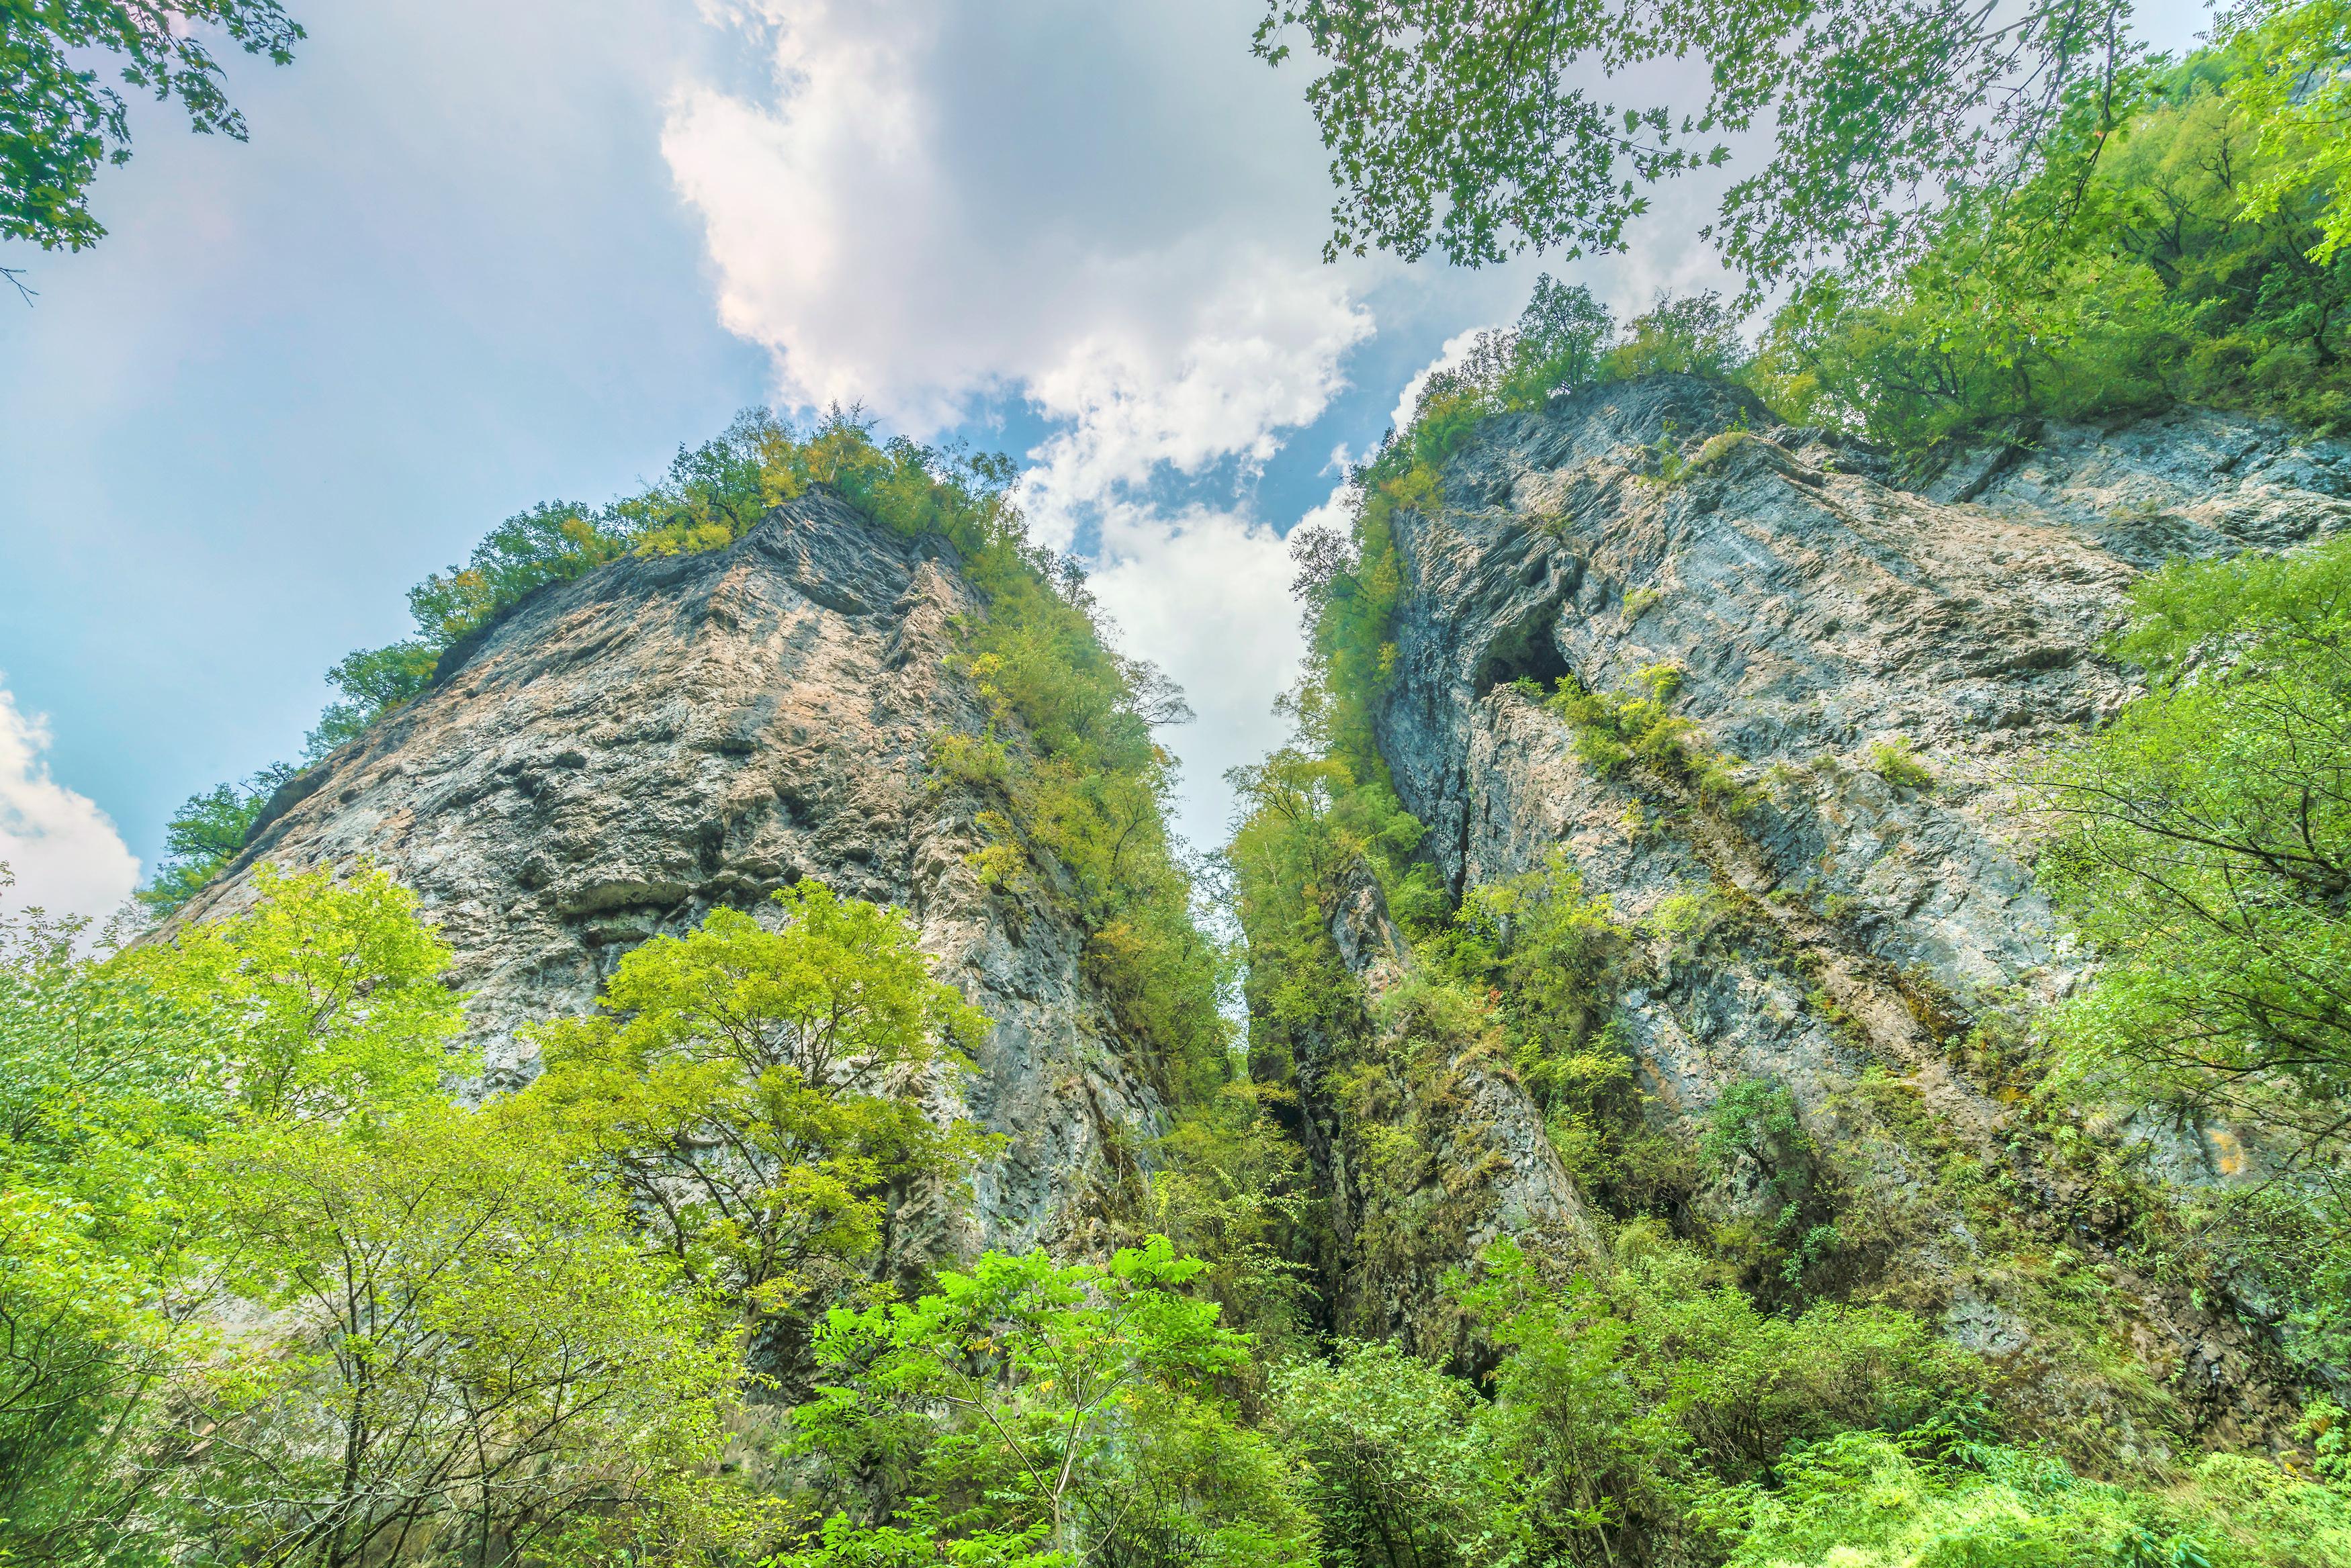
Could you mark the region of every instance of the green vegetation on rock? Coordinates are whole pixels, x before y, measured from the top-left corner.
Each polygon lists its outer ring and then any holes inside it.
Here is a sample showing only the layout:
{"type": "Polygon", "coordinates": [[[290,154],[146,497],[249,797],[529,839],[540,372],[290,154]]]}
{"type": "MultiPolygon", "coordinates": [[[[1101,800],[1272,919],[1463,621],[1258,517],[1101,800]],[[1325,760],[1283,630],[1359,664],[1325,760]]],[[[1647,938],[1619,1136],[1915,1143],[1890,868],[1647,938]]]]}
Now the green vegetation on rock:
{"type": "MultiPolygon", "coordinates": [[[[1053,1251],[982,1251],[948,1220],[988,1151],[959,1098],[988,1025],[928,963],[907,917],[799,878],[758,919],[729,908],[604,962],[597,1009],[532,1027],[545,1072],[520,1090],[474,1082],[444,945],[381,872],[256,873],[225,907],[126,951],[78,952],[73,927],[18,920],[0,939],[0,1560],[53,1564],[1140,1568],[1209,1563],[1370,1567],[2291,1568],[2351,1563],[2351,1440],[2338,1386],[2351,1333],[2345,1101],[2351,1085],[2349,543],[2173,566],[2141,578],[2107,650],[2146,690],[2033,762],[2039,884],[2085,951],[1963,997],[1870,937],[1896,895],[1840,877],[1807,804],[1899,834],[1990,799],[1928,717],[1854,724],[1763,788],[1718,746],[1709,649],[1669,645],[1710,591],[1673,535],[1764,463],[1791,478],[1771,430],[1643,428],[1595,469],[1645,529],[1635,570],[1574,601],[1625,659],[1578,672],[1526,656],[1582,521],[1521,513],[1510,565],[1474,700],[1583,797],[1510,868],[1466,826],[1508,783],[1472,762],[1433,845],[1395,708],[1426,692],[1421,572],[1493,508],[1481,446],[1579,398],[1609,417],[1660,373],[1759,391],[1773,412],[1920,461],[2031,423],[2207,402],[2342,423],[2344,12],[2330,1],[2232,15],[2216,48],[2171,66],[2118,46],[2119,6],[2026,6],[2013,30],[1904,6],[1676,11],[1318,3],[1273,7],[1332,65],[1314,98],[1351,185],[1339,240],[1493,258],[1520,241],[1609,245],[1642,200],[1622,179],[1687,167],[1683,140],[1776,112],[1789,158],[1731,192],[1725,243],[1753,276],[1803,279],[1751,359],[1721,297],[1666,298],[1621,327],[1585,291],[1542,279],[1523,317],[1427,381],[1413,419],[1352,474],[1349,524],[1295,542],[1309,647],[1287,746],[1232,776],[1244,813],[1227,852],[1238,961],[1196,925],[1194,878],[1165,827],[1173,689],[1107,643],[1080,574],[1027,542],[1007,463],[749,413],[635,497],[534,507],[412,592],[414,635],[340,662],[313,761],[396,718],[535,593],[636,560],[723,550],[818,488],[900,536],[934,541],[971,592],[951,665],[975,721],[927,738],[929,778],[977,817],[966,865],[994,909],[1073,931],[1116,1049],[1168,1115],[1102,1132],[1119,1179],[1053,1251]],[[1713,125],[1597,112],[1554,68],[1579,57],[1655,58],[1694,38],[1714,46],[1713,125]],[[2257,1180],[2173,1179],[2220,1134],[2257,1180]],[[1885,214],[1878,197],[1949,180],[1948,204],[1885,214]],[[2048,72],[2001,99],[2000,49],[2048,72]],[[1218,1005],[1240,974],[1246,1047],[1218,1005]]],[[[150,901],[172,909],[238,854],[282,774],[192,800],[150,901]]]]}
{"type": "MultiPolygon", "coordinates": [[[[995,796],[1000,806],[983,819],[997,841],[979,857],[984,877],[1016,896],[1065,900],[1088,934],[1087,967],[1129,1032],[1145,1045],[1156,1085],[1173,1100],[1210,1094],[1223,1079],[1229,1028],[1217,1008],[1224,957],[1192,921],[1193,885],[1165,826],[1175,761],[1154,739],[1154,727],[1189,717],[1178,693],[1150,666],[1118,654],[1102,637],[1081,575],[1027,540],[1007,458],[942,452],[901,439],[879,443],[856,419],[836,412],[802,435],[763,410],[747,411],[716,440],[680,452],[660,483],[600,509],[551,502],[517,515],[489,534],[468,559],[412,589],[414,637],[347,657],[329,675],[342,694],[308,738],[311,765],[429,689],[443,660],[534,592],[624,559],[721,550],[741,539],[774,509],[821,485],[897,535],[936,539],[949,550],[984,609],[959,628],[967,650],[962,665],[990,712],[985,732],[935,737],[938,770],[995,796]]],[[[246,788],[225,784],[191,799],[173,821],[171,860],[141,897],[161,914],[176,909],[235,857],[267,795],[292,770],[274,770],[246,788]]]]}

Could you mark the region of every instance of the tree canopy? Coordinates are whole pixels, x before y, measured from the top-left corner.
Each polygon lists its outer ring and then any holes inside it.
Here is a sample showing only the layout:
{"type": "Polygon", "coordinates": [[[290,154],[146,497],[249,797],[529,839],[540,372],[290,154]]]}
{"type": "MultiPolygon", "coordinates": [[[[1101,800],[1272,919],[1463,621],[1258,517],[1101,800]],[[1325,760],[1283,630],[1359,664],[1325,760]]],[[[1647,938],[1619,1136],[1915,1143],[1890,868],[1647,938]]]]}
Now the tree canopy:
{"type": "Polygon", "coordinates": [[[101,167],[122,164],[131,157],[130,105],[89,62],[95,51],[117,57],[122,87],[164,102],[177,98],[193,131],[246,140],[247,122],[226,97],[223,68],[203,35],[216,30],[246,53],[287,65],[305,33],[277,0],[14,0],[0,8],[0,237],[29,241],[47,249],[82,250],[104,236],[106,230],[89,208],[89,192],[101,167]]]}
{"type": "Polygon", "coordinates": [[[1322,66],[1307,90],[1340,189],[1327,254],[1384,249],[1414,259],[1434,247],[1456,265],[1490,264],[1527,247],[1575,256],[1623,248],[1626,224],[1647,210],[1656,183],[1732,160],[1728,138],[1771,127],[1772,151],[1726,192],[1713,234],[1730,264],[1765,283],[1850,250],[1893,246],[1918,234],[1948,185],[2006,185],[2032,169],[2070,102],[2096,104],[2105,124],[2140,56],[2126,36],[2127,0],[2033,0],[2014,8],[1889,0],[1697,0],[1663,5],[1593,0],[1270,0],[1255,38],[1259,55],[1280,65],[1301,44],[1322,66]],[[1653,65],[1702,59],[1706,84],[1686,101],[1617,102],[1596,87],[1653,65]]]}

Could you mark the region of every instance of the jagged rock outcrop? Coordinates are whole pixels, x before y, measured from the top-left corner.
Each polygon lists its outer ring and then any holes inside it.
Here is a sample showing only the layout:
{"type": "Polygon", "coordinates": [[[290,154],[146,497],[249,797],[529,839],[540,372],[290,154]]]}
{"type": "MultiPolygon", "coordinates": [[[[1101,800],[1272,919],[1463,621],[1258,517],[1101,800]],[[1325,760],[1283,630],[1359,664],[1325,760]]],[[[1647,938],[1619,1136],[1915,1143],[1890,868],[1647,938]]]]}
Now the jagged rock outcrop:
{"type": "Polygon", "coordinates": [[[764,911],[768,892],[803,876],[908,911],[937,971],[996,1021],[967,1085],[941,1086],[943,1116],[956,1101],[1004,1143],[977,1173],[969,1213],[902,1212],[894,1232],[917,1250],[1053,1243],[1081,1247],[1097,1188],[1122,1180],[1138,1142],[1160,1129],[1163,1107],[1122,1058],[1120,1034],[1081,968],[1082,935],[1053,909],[1015,906],[985,889],[964,858],[984,842],[974,817],[987,805],[929,767],[934,736],[982,729],[987,716],[967,680],[951,670],[956,618],[986,614],[942,545],[898,535],[820,489],[779,509],[732,547],[714,553],[622,561],[536,594],[444,660],[434,687],[281,790],[229,871],[191,903],[183,918],[201,919],[250,901],[256,865],[342,867],[370,857],[413,890],[457,955],[451,981],[466,993],[489,1088],[517,1085],[536,1072],[521,1025],[590,1007],[620,954],[653,934],[687,930],[717,904],[764,911]]]}
{"type": "MultiPolygon", "coordinates": [[[[1530,871],[1560,849],[1643,942],[1615,1017],[1659,1116],[1690,1131],[1729,1085],[1755,1076],[1788,1084],[1818,1138],[1860,1176],[1855,1286],[1940,1317],[1956,1339],[2005,1360],[2050,1407],[2105,1421],[2119,1449],[2147,1441],[2147,1406],[2064,1366],[2131,1363],[2199,1429],[2246,1439],[2272,1432],[2288,1407],[2275,1347],[2232,1315],[2119,1262],[2116,1225],[1959,1060],[1968,1031],[2065,993],[2083,967],[2034,881],[2020,781],[2036,750],[2075,734],[2129,698],[2131,680],[2096,651],[2137,571],[2173,556],[2283,545],[2351,525],[2351,447],[2293,442],[2261,421],[2186,412],[2111,432],[2065,428],[1964,458],[1923,490],[1904,489],[1869,450],[1779,427],[1743,393],[1683,378],[1662,378],[1587,392],[1548,412],[1495,419],[1443,469],[1444,506],[1395,514],[1404,592],[1395,628],[1395,675],[1374,710],[1379,747],[1452,890],[1530,871]],[[1753,792],[1735,812],[1655,769],[1599,770],[1580,758],[1573,726],[1531,693],[1570,675],[1591,691],[1629,693],[1658,665],[1679,670],[1674,703],[1753,792]],[[2036,1269],[2054,1253],[2086,1262],[2112,1320],[2095,1355],[2054,1355],[2036,1269]],[[2006,1184],[2043,1262],[2000,1257],[1941,1172],[1956,1163],[2006,1184]],[[1913,750],[1931,785],[1888,777],[1878,746],[1913,750]]],[[[2254,1159],[2231,1128],[2132,1128],[2174,1180],[2227,1181],[2254,1159]]]]}

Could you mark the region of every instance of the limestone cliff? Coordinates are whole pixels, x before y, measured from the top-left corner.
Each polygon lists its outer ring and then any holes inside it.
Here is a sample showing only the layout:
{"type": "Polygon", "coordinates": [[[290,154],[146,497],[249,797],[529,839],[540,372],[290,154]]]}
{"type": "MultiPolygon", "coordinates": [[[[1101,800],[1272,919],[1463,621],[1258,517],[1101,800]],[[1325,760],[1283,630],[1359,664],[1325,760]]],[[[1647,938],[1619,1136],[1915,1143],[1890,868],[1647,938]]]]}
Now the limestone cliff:
{"type": "Polygon", "coordinates": [[[938,971],[997,1021],[961,1093],[969,1114],[1005,1140],[977,1175],[970,1213],[900,1215],[903,1247],[1084,1245],[1099,1188],[1124,1180],[1138,1140],[1159,1129],[1164,1110],[1123,1057],[1120,1033],[1083,971],[1081,935],[1057,913],[987,891],[964,859],[983,842],[975,816],[988,805],[929,767],[935,735],[980,730],[987,718],[967,680],[952,671],[956,619],[986,614],[945,547],[883,528],[820,489],[779,509],[732,547],[716,553],[624,560],[538,593],[443,659],[434,688],[282,789],[234,865],[182,917],[199,919],[250,900],[255,866],[343,866],[371,857],[412,888],[457,954],[452,982],[468,994],[491,1088],[528,1081],[536,1064],[516,1030],[533,1020],[589,1009],[617,956],[655,933],[686,930],[717,904],[763,910],[768,892],[804,876],[909,912],[938,971]]]}
{"type": "MultiPolygon", "coordinates": [[[[2096,652],[2135,572],[2173,556],[2282,545],[2351,524],[2351,447],[2291,441],[2261,421],[2186,412],[2116,432],[2064,429],[1962,458],[1931,485],[1907,490],[1870,451],[1781,427],[1742,394],[1692,379],[1665,378],[1585,392],[1547,413],[1499,417],[1442,468],[1442,505],[1395,514],[1404,591],[1394,626],[1394,674],[1374,711],[1378,747],[1453,892],[1567,858],[1638,940],[1615,1004],[1614,1034],[1634,1054],[1652,1120],[1689,1139],[1728,1085],[1757,1077],[1784,1084],[1850,1188],[1841,1289],[1921,1310],[2011,1370],[2022,1399],[2105,1421],[2119,1449],[2147,1441],[2150,1415],[2218,1436],[2258,1437],[2288,1407],[2275,1342],[2260,1329],[2262,1282],[2236,1276],[2225,1303],[2144,1274],[2124,1257],[2128,1218],[2018,1118],[1983,1053],[2084,971],[2032,876],[2032,827],[2019,814],[2021,764],[2126,701],[2131,680],[2096,652]],[[1596,692],[1627,692],[1661,664],[1678,669],[1674,702],[1749,791],[1733,811],[1653,768],[1597,769],[1580,759],[1573,727],[1539,697],[1564,676],[1596,692]],[[1671,899],[1708,911],[1697,926],[1660,917],[1671,899]],[[2070,1317],[2057,1303],[2088,1287],[2099,1304],[2070,1317]],[[1886,745],[1926,771],[1884,766],[1886,745]]],[[[2227,1181],[2257,1158],[2232,1129],[2116,1124],[2088,1132],[2149,1150],[2164,1180],[2227,1181]]],[[[1488,1161],[1474,1243],[1509,1215],[1548,1214],[1573,1245],[1557,1164],[1529,1150],[1488,1161]]],[[[1458,1116],[1484,1158],[1541,1118],[1523,1105],[1458,1116]]],[[[1510,1097],[1510,1080],[1489,1064],[1477,1071],[1473,1098],[1510,1097]]],[[[1717,1218],[1739,1210],[1736,1184],[1698,1196],[1717,1218]]]]}

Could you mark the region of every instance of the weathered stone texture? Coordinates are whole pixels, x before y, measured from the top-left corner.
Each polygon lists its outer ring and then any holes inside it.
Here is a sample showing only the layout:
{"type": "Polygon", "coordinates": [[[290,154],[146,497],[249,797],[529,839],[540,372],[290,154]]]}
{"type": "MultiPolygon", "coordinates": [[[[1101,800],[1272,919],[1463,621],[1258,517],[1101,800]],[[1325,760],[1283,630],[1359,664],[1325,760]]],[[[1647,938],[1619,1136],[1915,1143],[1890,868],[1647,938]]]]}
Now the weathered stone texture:
{"type": "Polygon", "coordinates": [[[820,491],[781,508],[729,550],[619,563],[533,596],[444,662],[436,686],[287,787],[233,870],[192,903],[183,919],[202,919],[250,902],[256,865],[344,867],[369,857],[413,888],[457,954],[453,983],[467,992],[490,1089],[528,1082],[537,1064],[517,1030],[536,1020],[589,1009],[617,957],[653,934],[686,931],[716,905],[768,910],[767,894],[802,876],[908,911],[937,971],[997,1021],[963,1096],[971,1115],[1006,1141],[978,1174],[969,1214],[901,1214],[898,1232],[926,1247],[1083,1242],[1089,1198],[1161,1124],[1162,1108],[1123,1057],[1120,1035],[1081,969],[1081,935],[1052,909],[1014,906],[981,888],[964,858],[982,843],[974,817],[986,803],[932,774],[932,738],[985,722],[969,684],[950,670],[956,618],[985,613],[938,547],[896,535],[820,491]]]}
{"type": "MultiPolygon", "coordinates": [[[[1443,470],[1444,506],[1396,518],[1405,592],[1395,631],[1397,673],[1374,715],[1381,752],[1452,888],[1517,876],[1561,851],[1622,919],[1651,932],[1616,1018],[1659,1113],[1691,1129],[1729,1083],[1757,1075],[1789,1083],[1819,1137],[1865,1154],[1873,1196],[1922,1225],[1893,1266],[1962,1341],[2005,1345],[2025,1330],[1971,1271],[1965,1224],[1931,1211],[1927,1161],[1852,1092],[1873,1066],[1891,1075],[1946,1137],[2041,1193],[2044,1220],[2078,1245],[2105,1245],[2063,1175],[2012,1147],[2010,1114],[1951,1064],[1951,1047],[1974,1016],[2052,1001],[2078,982],[2085,966],[2033,880],[2024,800],[2035,754],[2115,711],[2135,688],[2097,649],[2137,571],[2171,556],[2286,545],[2351,524],[2351,446],[2292,442],[2281,428],[2247,419],[2187,412],[2119,431],[2044,430],[2035,446],[1969,454],[1923,491],[1901,489],[1869,451],[1779,427],[1742,393],[1682,378],[1662,378],[1587,392],[1550,412],[1495,420],[1443,470]],[[1707,809],[1685,783],[1640,768],[1604,777],[1579,759],[1571,728],[1529,692],[1571,674],[1590,691],[1635,694],[1640,670],[1666,663],[1681,672],[1674,706],[1759,795],[1745,811],[1707,809]],[[1730,912],[1736,940],[1680,940],[1655,919],[1677,898],[1730,912]],[[1918,788],[1880,776],[1873,747],[1910,746],[1934,782],[1918,788]]],[[[2147,1363],[2210,1429],[2263,1429],[2275,1413],[2273,1367],[2257,1335],[2123,1269],[2113,1275],[2147,1363]]],[[[2228,1129],[2146,1129],[2176,1178],[2213,1180],[2245,1162],[2228,1129]]],[[[1499,1178],[1520,1210],[1526,1171],[1499,1178]]],[[[2100,1390],[2076,1386],[2050,1397],[2099,1401],[2100,1390]]]]}

